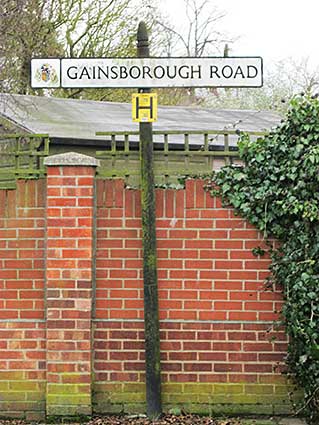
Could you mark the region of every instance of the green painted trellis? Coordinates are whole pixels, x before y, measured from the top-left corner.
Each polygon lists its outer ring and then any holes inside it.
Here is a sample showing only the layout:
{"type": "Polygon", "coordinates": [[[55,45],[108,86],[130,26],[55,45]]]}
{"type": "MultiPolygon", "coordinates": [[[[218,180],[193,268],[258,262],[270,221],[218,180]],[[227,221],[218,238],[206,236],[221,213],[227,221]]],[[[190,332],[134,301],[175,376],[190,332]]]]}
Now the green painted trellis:
{"type": "MultiPolygon", "coordinates": [[[[233,162],[238,156],[238,150],[236,146],[230,146],[229,137],[239,137],[238,131],[232,130],[154,130],[154,171],[156,178],[156,183],[171,183],[176,177],[193,174],[206,174],[214,170],[214,161],[218,160],[221,165],[233,162]],[[192,143],[191,138],[196,138],[196,143],[192,143]],[[176,138],[179,138],[180,142],[176,144],[176,138]],[[218,140],[218,146],[212,142],[218,140]]],[[[117,177],[131,179],[135,183],[139,180],[140,170],[139,164],[140,156],[137,143],[138,131],[109,131],[96,133],[97,136],[104,136],[110,144],[108,150],[97,151],[95,156],[101,160],[101,166],[98,170],[98,177],[103,178],[117,177]]],[[[265,132],[246,132],[253,137],[265,136],[265,132]]]]}
{"type": "Polygon", "coordinates": [[[5,189],[14,189],[16,186],[16,179],[33,179],[43,177],[45,174],[45,169],[43,163],[43,158],[49,155],[49,136],[46,134],[2,134],[0,137],[1,146],[0,157],[0,188],[5,189]]]}
{"type": "MultiPolygon", "coordinates": [[[[238,131],[234,130],[154,130],[154,162],[156,185],[176,183],[180,176],[208,174],[214,167],[215,161],[219,161],[219,166],[236,161],[238,157],[238,149],[234,146],[230,146],[229,137],[238,137],[238,131]],[[176,138],[179,138],[179,143],[176,143],[176,138]],[[196,137],[196,143],[192,142],[196,137]],[[218,141],[218,147],[214,142],[218,141]]],[[[1,134],[0,139],[0,188],[9,189],[15,189],[17,179],[32,179],[44,177],[46,173],[43,163],[43,158],[49,155],[49,136],[45,134],[1,134]]],[[[97,133],[97,136],[105,136],[105,150],[92,151],[101,161],[101,165],[97,170],[97,178],[125,178],[128,184],[138,185],[140,177],[140,157],[138,137],[139,131],[111,131],[97,133]]],[[[252,137],[259,137],[264,136],[266,132],[246,131],[252,137]]]]}

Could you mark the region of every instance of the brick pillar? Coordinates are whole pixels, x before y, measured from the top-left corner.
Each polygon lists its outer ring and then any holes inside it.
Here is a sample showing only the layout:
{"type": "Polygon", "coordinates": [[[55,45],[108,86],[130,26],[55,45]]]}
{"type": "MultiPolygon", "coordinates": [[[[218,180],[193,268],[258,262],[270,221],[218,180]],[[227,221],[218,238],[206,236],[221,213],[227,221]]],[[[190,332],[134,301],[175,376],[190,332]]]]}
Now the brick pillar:
{"type": "Polygon", "coordinates": [[[46,261],[47,335],[47,415],[91,415],[91,333],[92,287],[94,184],[95,168],[98,164],[97,159],[75,153],[67,153],[49,157],[44,161],[47,168],[47,254],[46,261]]]}

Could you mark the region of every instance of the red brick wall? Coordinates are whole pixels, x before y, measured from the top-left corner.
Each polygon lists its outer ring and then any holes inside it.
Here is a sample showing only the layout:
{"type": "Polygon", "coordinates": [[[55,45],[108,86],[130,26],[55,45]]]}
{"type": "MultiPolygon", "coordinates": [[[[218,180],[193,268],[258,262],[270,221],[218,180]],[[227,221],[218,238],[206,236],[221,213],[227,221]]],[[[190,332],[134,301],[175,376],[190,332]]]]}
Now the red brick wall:
{"type": "MultiPolygon", "coordinates": [[[[15,191],[0,191],[0,338],[0,415],[23,416],[33,420],[47,414],[90,413],[93,393],[93,407],[96,412],[123,411],[143,411],[145,406],[143,331],[143,290],[140,191],[125,188],[122,180],[98,180],[94,197],[94,167],[71,167],[49,166],[47,181],[20,181],[15,191]],[[96,236],[94,226],[94,198],[96,203],[96,236]],[[94,246],[96,242],[96,259],[94,264],[94,246]]],[[[279,413],[289,411],[286,380],[280,374],[286,349],[286,338],[282,330],[273,331],[272,324],[281,305],[281,290],[265,291],[263,284],[268,272],[269,260],[266,256],[257,258],[250,249],[263,245],[262,236],[251,226],[203,190],[203,181],[188,180],[185,190],[158,189],[156,193],[157,205],[158,263],[163,395],[164,409],[179,405],[194,412],[279,413]]]]}
{"type": "Polygon", "coordinates": [[[0,190],[0,348],[0,413],[5,416],[20,417],[23,413],[29,420],[36,419],[42,416],[45,409],[45,378],[46,361],[45,344],[44,267],[45,215],[45,181],[41,180],[18,181],[17,190],[0,190]]]}
{"type": "MultiPolygon", "coordinates": [[[[280,374],[281,364],[286,351],[286,338],[283,331],[272,331],[272,320],[277,319],[281,304],[281,291],[264,291],[264,280],[268,274],[269,258],[265,256],[257,258],[252,254],[252,248],[264,245],[261,235],[242,218],[235,216],[232,209],[222,207],[219,199],[214,199],[203,189],[204,181],[187,180],[185,190],[156,190],[157,210],[158,264],[162,365],[162,379],[164,383],[164,402],[173,405],[178,402],[200,404],[200,398],[196,391],[193,398],[189,396],[188,386],[171,386],[175,383],[198,383],[198,392],[207,390],[200,383],[222,383],[226,385],[214,388],[224,402],[247,404],[262,400],[251,396],[259,391],[267,393],[264,399],[266,404],[276,403],[276,390],[274,383],[283,383],[280,374]],[[238,398],[228,397],[233,388],[238,398]]],[[[98,181],[97,194],[96,316],[95,353],[96,390],[100,397],[97,401],[100,409],[111,407],[110,399],[122,406],[121,398],[111,394],[121,391],[125,394],[127,409],[141,401],[141,397],[133,398],[127,395],[132,391],[139,393],[143,389],[128,383],[140,383],[144,378],[143,325],[143,292],[140,191],[124,189],[122,181],[98,181]],[[108,404],[102,395],[110,388],[108,404]],[[122,383],[122,387],[113,387],[110,383],[122,383]]],[[[216,396],[212,402],[220,403],[216,396]]]]}

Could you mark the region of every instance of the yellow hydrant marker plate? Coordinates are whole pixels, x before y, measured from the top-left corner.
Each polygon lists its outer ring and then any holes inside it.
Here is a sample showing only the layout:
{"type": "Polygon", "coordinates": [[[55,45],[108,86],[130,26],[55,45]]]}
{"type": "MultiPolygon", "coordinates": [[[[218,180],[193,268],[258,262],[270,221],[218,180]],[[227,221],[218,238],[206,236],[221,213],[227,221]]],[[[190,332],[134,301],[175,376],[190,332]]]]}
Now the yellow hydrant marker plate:
{"type": "Polygon", "coordinates": [[[157,121],[157,104],[158,106],[157,97],[157,93],[136,93],[132,95],[132,117],[134,122],[153,122],[157,121]]]}

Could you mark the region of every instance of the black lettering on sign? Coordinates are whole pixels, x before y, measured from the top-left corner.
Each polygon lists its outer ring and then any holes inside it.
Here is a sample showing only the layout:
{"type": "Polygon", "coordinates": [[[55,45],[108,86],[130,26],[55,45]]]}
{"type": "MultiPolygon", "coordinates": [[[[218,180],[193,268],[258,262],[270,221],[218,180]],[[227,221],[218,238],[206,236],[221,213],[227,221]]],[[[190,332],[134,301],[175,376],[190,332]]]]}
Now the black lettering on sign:
{"type": "Polygon", "coordinates": [[[83,67],[83,68],[79,76],[80,81],[83,77],[89,78],[87,79],[91,79],[89,72],[87,68],[88,67],[83,67]]]}
{"type": "Polygon", "coordinates": [[[228,79],[232,77],[233,75],[233,70],[231,66],[227,65],[225,65],[222,69],[222,71],[221,71],[224,78],[228,79]]]}
{"type": "Polygon", "coordinates": [[[173,68],[173,72],[171,73],[170,74],[170,69],[173,67],[167,66],[167,74],[168,78],[172,79],[176,78],[177,72],[177,67],[176,64],[173,68]]]}
{"type": "Polygon", "coordinates": [[[143,74],[142,78],[145,79],[145,76],[147,76],[151,79],[152,79],[152,75],[150,74],[151,70],[149,66],[143,66],[143,74]]]}
{"type": "Polygon", "coordinates": [[[216,65],[212,65],[211,67],[210,65],[210,78],[214,78],[214,73],[216,77],[220,79],[221,77],[218,73],[219,71],[217,66],[216,65]]]}
{"type": "Polygon", "coordinates": [[[122,79],[126,79],[128,76],[128,74],[126,66],[120,66],[120,78],[122,79]]]}
{"type": "Polygon", "coordinates": [[[111,66],[110,70],[111,72],[111,77],[109,78],[113,79],[117,79],[118,77],[118,70],[117,66],[111,66]]]}
{"type": "Polygon", "coordinates": [[[138,119],[140,114],[139,113],[140,110],[149,110],[150,112],[150,119],[153,119],[153,98],[151,97],[148,99],[150,100],[150,104],[148,105],[140,106],[139,101],[140,100],[138,96],[136,99],[136,109],[135,114],[136,112],[136,118],[138,119]]]}
{"type": "Polygon", "coordinates": [[[198,74],[197,78],[201,79],[201,65],[198,65],[198,69],[196,70],[194,66],[191,66],[191,76],[192,80],[194,78],[194,74],[196,73],[198,74]]]}
{"type": "Polygon", "coordinates": [[[141,69],[137,66],[132,66],[129,71],[130,76],[132,79],[136,79],[140,78],[141,74],[141,69]]]}
{"type": "Polygon", "coordinates": [[[67,69],[67,74],[68,78],[73,79],[71,80],[77,79],[77,67],[73,66],[72,66],[67,69]],[[72,69],[72,76],[70,73],[72,69]],[[75,71],[75,72],[73,71],[74,69],[75,71]]]}
{"type": "MultiPolygon", "coordinates": [[[[98,77],[96,78],[100,79],[102,78],[101,76],[102,74],[105,78],[109,78],[109,69],[107,66],[107,74],[105,71],[101,66],[98,66],[97,73],[98,77]]],[[[94,76],[93,78],[95,78],[94,76]]]]}
{"type": "Polygon", "coordinates": [[[184,65],[180,67],[179,70],[179,74],[180,78],[184,79],[188,79],[189,77],[189,72],[188,70],[189,66],[185,65],[184,65]],[[182,71],[185,67],[186,71],[185,72],[183,75],[182,71]]]}
{"type": "Polygon", "coordinates": [[[255,78],[258,74],[258,70],[255,66],[251,65],[248,65],[247,68],[247,78],[255,78]]]}
{"type": "Polygon", "coordinates": [[[242,76],[240,77],[245,78],[244,72],[243,71],[241,67],[242,66],[238,66],[234,74],[234,78],[238,77],[236,76],[242,76]]]}
{"type": "Polygon", "coordinates": [[[165,73],[165,69],[161,66],[156,66],[153,71],[154,73],[155,78],[160,79],[162,79],[164,77],[165,73]]]}

